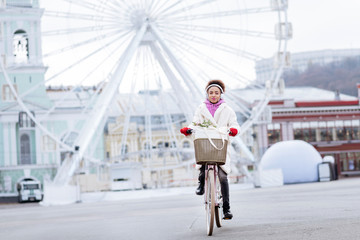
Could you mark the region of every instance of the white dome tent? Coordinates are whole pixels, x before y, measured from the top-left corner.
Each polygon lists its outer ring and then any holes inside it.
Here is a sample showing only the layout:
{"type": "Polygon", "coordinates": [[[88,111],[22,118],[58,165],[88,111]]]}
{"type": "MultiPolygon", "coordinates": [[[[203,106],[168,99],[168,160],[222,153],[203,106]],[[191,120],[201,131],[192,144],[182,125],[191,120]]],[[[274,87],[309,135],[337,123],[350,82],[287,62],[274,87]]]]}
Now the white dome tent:
{"type": "Polygon", "coordinates": [[[322,162],[322,157],[314,147],[308,143],[300,140],[293,140],[291,141],[287,141],[279,142],[271,146],[265,153],[262,158],[259,166],[260,174],[272,170],[276,174],[275,170],[279,170],[276,172],[282,174],[283,184],[289,184],[298,183],[313,182],[318,181],[318,164],[322,162]]]}

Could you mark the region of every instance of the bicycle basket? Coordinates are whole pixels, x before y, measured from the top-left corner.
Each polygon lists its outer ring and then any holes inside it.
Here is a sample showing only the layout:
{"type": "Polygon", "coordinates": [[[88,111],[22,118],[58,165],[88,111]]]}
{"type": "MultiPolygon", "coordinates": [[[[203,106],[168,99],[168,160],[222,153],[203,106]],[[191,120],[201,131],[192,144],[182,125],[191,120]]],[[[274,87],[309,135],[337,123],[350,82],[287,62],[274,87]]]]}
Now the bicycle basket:
{"type": "Polygon", "coordinates": [[[220,150],[216,149],[210,142],[208,138],[204,139],[199,138],[194,140],[194,146],[196,162],[197,164],[216,163],[220,165],[224,165],[226,161],[227,147],[228,140],[224,140],[224,144],[222,140],[223,139],[212,139],[213,143],[219,148],[224,147],[220,150]]]}

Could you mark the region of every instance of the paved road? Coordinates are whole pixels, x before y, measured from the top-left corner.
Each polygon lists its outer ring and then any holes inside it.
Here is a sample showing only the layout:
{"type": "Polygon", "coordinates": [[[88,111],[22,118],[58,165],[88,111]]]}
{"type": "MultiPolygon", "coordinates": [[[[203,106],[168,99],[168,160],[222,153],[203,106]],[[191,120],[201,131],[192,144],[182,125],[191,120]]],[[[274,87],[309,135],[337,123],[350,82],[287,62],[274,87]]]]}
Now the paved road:
{"type": "MultiPolygon", "coordinates": [[[[186,192],[180,195],[155,197],[151,198],[76,204],[64,206],[43,207],[33,203],[29,204],[0,205],[0,240],[65,239],[144,239],[148,240],[157,239],[210,239],[206,235],[205,216],[201,198],[186,192]]],[[[233,220],[225,222],[222,228],[215,228],[214,233],[211,239],[272,239],[280,240],[313,239],[319,240],[360,239],[360,178],[353,178],[330,182],[314,183],[291,185],[273,188],[242,189],[235,185],[231,185],[231,194],[232,210],[235,216],[233,220]]]]}

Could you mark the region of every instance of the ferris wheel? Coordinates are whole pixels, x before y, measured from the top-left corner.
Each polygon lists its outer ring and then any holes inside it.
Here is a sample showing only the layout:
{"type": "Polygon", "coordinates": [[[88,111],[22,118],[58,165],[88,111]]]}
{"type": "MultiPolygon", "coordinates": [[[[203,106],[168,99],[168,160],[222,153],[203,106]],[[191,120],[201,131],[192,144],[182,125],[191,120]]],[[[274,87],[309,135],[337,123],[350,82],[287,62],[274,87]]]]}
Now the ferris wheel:
{"type": "MultiPolygon", "coordinates": [[[[102,128],[110,106],[120,93],[130,97],[122,98],[122,114],[126,117],[123,123],[123,135],[126,139],[130,116],[134,113],[129,106],[139,92],[145,93],[143,105],[148,109],[147,96],[153,91],[170,93],[173,102],[183,115],[186,121],[190,122],[194,109],[205,97],[203,88],[209,79],[222,79],[226,84],[228,89],[256,89],[263,92],[262,97],[255,106],[244,105],[236,95],[229,90],[226,97],[243,120],[242,127],[243,133],[254,123],[264,110],[280,78],[286,59],[287,40],[291,37],[291,28],[287,20],[287,0],[281,0],[224,0],[136,0],[126,1],[104,0],[97,1],[85,0],[59,0],[55,1],[42,0],[39,6],[45,9],[42,19],[42,56],[44,64],[49,67],[45,79],[45,85],[49,88],[59,88],[71,86],[68,92],[76,92],[79,87],[87,87],[94,90],[87,92],[89,101],[82,107],[89,116],[72,146],[64,143],[64,136],[51,131],[42,124],[55,111],[56,107],[67,101],[68,94],[64,93],[60,100],[44,114],[41,122],[36,123],[56,141],[71,150],[76,144],[78,148],[78,159],[72,167],[70,172],[74,172],[79,161],[84,157],[97,130],[102,128]],[[256,61],[275,56],[277,63],[267,83],[257,83],[254,68],[256,61]]],[[[147,120],[151,112],[145,112],[146,137],[151,141],[151,120],[147,120]]],[[[36,90],[40,86],[35,86],[17,99],[21,102],[24,96],[36,90]]],[[[169,116],[169,111],[160,106],[163,116],[169,116]]],[[[174,137],[174,129],[168,129],[168,135],[174,137]]]]}

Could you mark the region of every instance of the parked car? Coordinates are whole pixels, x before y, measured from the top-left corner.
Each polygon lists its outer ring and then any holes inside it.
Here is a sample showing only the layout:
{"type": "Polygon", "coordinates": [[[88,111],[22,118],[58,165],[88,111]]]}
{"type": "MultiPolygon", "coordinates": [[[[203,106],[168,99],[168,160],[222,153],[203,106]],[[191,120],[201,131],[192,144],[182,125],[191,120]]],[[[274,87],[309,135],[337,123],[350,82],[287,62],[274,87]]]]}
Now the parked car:
{"type": "Polygon", "coordinates": [[[17,183],[17,189],[19,194],[18,197],[18,202],[20,203],[28,201],[41,201],[43,197],[43,193],[41,189],[41,184],[40,182],[33,179],[25,179],[17,183]]]}

